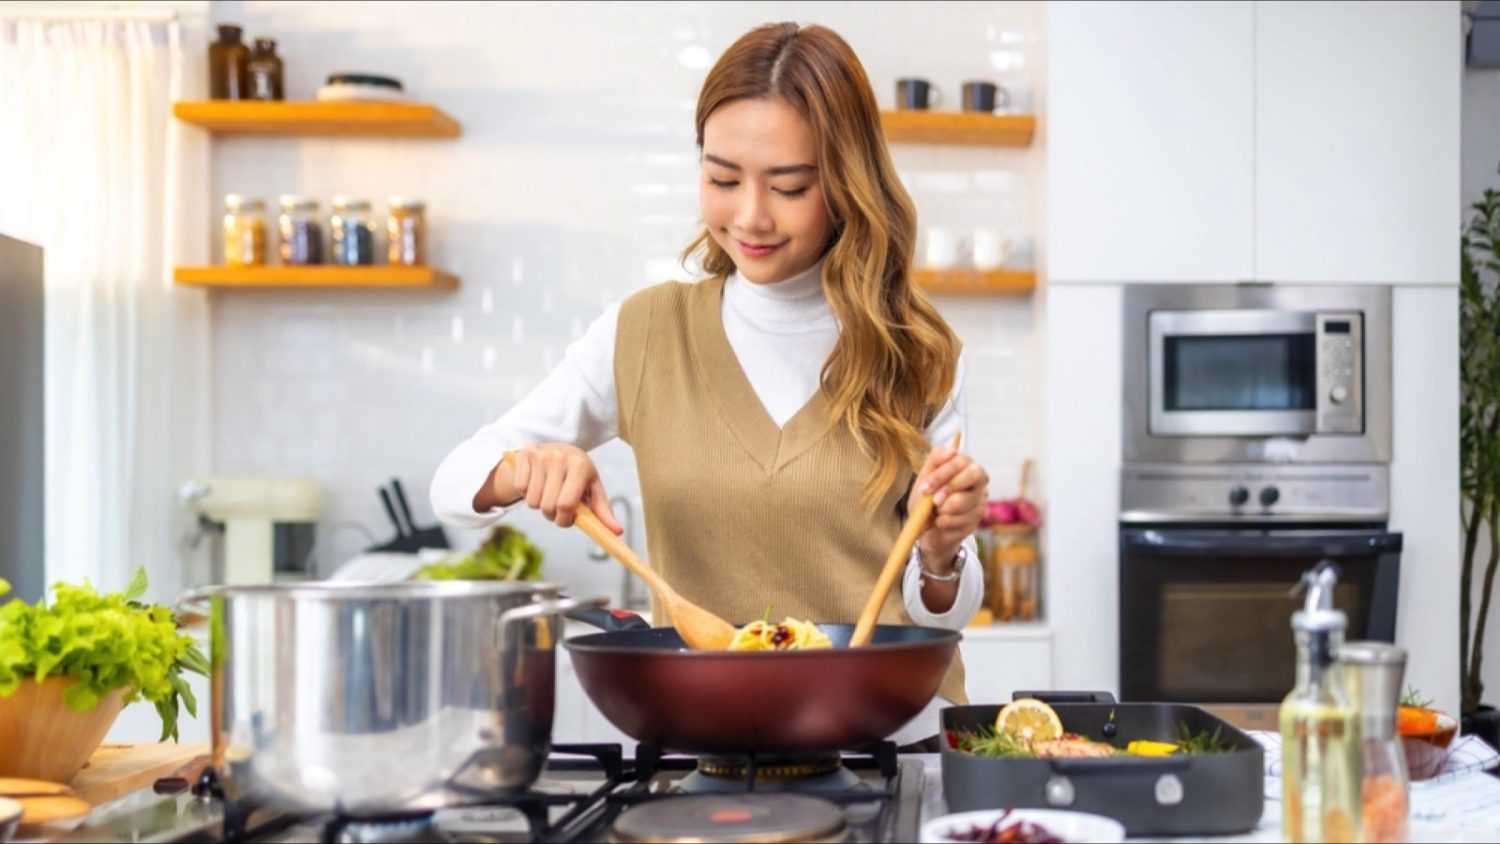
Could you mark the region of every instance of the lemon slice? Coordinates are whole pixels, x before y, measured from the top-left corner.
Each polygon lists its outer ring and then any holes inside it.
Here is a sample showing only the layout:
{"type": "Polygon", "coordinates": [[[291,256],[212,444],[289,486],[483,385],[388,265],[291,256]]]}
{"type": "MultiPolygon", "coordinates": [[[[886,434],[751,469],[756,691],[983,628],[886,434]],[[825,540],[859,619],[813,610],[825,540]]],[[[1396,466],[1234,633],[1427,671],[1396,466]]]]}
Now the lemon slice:
{"type": "Polygon", "coordinates": [[[1013,702],[1000,709],[995,726],[996,732],[1029,743],[1045,742],[1059,739],[1063,733],[1062,725],[1055,711],[1041,700],[1024,698],[1013,702]]]}

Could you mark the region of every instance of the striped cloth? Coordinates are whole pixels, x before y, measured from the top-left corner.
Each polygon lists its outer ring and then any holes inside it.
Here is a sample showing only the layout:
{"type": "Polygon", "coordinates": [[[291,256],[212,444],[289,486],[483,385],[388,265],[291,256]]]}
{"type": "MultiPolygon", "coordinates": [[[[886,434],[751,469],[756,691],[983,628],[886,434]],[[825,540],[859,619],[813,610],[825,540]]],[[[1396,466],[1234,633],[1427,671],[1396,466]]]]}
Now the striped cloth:
{"type": "MultiPolygon", "coordinates": [[[[1438,774],[1429,779],[1412,783],[1413,788],[1430,787],[1478,771],[1490,770],[1500,766],[1500,752],[1475,735],[1464,735],[1455,739],[1438,774]]],[[[1278,780],[1281,776],[1281,738],[1279,733],[1266,731],[1248,731],[1249,735],[1258,741],[1265,749],[1265,776],[1278,780]]]]}

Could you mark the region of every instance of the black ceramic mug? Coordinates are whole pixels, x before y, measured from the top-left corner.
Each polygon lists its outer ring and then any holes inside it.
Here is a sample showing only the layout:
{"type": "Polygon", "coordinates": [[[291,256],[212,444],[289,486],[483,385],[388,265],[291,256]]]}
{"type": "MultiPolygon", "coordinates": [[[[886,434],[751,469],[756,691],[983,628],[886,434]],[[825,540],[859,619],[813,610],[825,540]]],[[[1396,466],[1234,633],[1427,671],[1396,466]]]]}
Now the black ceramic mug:
{"type": "Polygon", "coordinates": [[[1007,103],[1009,98],[1006,92],[993,83],[982,81],[972,81],[963,83],[962,90],[962,110],[968,112],[994,113],[998,105],[1003,106],[1007,103]]]}
{"type": "Polygon", "coordinates": [[[939,98],[939,92],[928,80],[917,78],[901,78],[896,81],[896,100],[897,108],[901,110],[926,110],[933,106],[939,98]]]}

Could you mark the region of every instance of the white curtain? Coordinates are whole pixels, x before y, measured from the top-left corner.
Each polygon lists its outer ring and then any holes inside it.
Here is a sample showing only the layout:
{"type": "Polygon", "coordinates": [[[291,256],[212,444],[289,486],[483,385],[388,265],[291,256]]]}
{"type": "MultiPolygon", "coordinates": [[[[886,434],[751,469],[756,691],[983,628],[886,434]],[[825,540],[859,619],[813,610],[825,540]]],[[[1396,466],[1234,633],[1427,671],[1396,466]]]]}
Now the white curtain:
{"type": "Polygon", "coordinates": [[[43,246],[45,266],[46,582],[89,580],[105,589],[123,587],[136,565],[146,565],[155,599],[171,597],[181,586],[174,491],[183,480],[209,466],[209,312],[205,293],[171,286],[173,263],[207,263],[209,174],[206,138],[170,117],[173,100],[202,97],[203,75],[189,71],[178,21],[9,17],[0,8],[0,231],[43,246]]]}

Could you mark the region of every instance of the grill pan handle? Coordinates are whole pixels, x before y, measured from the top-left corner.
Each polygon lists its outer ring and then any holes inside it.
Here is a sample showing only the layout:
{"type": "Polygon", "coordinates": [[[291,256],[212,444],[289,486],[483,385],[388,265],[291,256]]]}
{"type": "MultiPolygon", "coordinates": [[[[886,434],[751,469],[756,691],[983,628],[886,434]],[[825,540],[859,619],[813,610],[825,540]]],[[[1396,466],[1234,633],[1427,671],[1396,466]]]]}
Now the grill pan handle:
{"type": "Polygon", "coordinates": [[[1135,775],[1142,776],[1159,776],[1163,774],[1185,771],[1191,766],[1191,759],[1186,756],[1170,756],[1157,758],[1142,758],[1123,764],[1113,760],[1080,758],[1055,758],[1049,760],[1051,772],[1072,776],[1103,775],[1114,777],[1135,775]]]}
{"type": "Polygon", "coordinates": [[[1106,691],[1014,691],[1012,699],[1017,700],[1025,698],[1033,698],[1049,704],[1056,703],[1112,704],[1117,702],[1113,694],[1106,691]]]}

